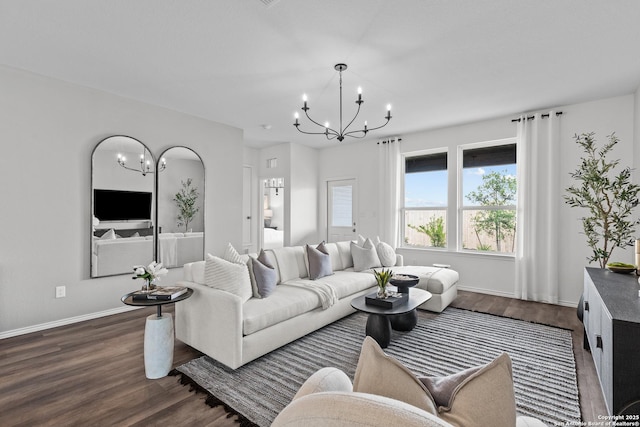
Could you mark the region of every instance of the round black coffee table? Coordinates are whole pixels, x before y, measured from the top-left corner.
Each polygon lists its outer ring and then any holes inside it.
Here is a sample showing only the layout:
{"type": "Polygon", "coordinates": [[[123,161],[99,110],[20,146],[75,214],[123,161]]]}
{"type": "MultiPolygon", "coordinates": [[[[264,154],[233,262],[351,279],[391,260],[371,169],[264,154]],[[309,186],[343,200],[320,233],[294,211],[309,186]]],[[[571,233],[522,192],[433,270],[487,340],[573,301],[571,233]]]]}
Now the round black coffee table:
{"type": "Polygon", "coordinates": [[[392,308],[386,308],[375,305],[366,304],[365,295],[354,298],[351,302],[351,306],[355,309],[369,314],[366,326],[366,335],[370,336],[375,339],[382,348],[386,348],[389,345],[391,337],[391,330],[405,331],[409,331],[413,329],[417,323],[417,317],[416,308],[420,305],[429,300],[432,296],[430,292],[419,289],[411,289],[409,293],[409,299],[405,303],[399,304],[392,308]]]}

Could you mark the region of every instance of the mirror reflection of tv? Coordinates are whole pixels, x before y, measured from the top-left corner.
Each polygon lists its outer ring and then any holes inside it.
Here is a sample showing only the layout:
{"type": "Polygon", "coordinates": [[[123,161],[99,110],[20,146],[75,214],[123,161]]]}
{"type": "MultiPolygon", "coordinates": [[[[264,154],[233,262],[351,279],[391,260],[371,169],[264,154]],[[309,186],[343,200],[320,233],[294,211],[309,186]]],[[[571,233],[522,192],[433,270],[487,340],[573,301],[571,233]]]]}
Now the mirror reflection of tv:
{"type": "Polygon", "coordinates": [[[128,191],[120,190],[94,189],[94,216],[101,221],[120,221],[143,220],[151,220],[152,196],[151,192],[128,191]]]}

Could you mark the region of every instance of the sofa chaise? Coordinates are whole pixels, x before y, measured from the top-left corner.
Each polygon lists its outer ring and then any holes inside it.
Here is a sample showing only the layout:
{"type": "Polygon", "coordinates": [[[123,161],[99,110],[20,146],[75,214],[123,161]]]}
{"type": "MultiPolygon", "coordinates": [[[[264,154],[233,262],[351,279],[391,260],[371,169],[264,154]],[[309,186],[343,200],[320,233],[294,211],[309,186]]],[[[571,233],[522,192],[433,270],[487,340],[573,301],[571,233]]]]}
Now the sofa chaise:
{"type": "MultiPolygon", "coordinates": [[[[184,265],[184,280],[178,284],[194,289],[193,296],[176,305],[176,338],[204,353],[231,368],[235,369],[267,353],[354,312],[350,304],[353,298],[372,292],[377,288],[372,268],[361,269],[360,247],[356,247],[355,265],[352,253],[353,241],[323,244],[331,266],[331,274],[311,281],[307,247],[300,246],[279,248],[261,252],[260,256],[265,258],[265,263],[273,267],[276,284],[267,297],[261,297],[250,289],[248,298],[244,289],[231,291],[221,289],[208,285],[207,264],[217,257],[207,256],[207,260],[184,265]]],[[[434,297],[420,308],[440,312],[457,296],[458,273],[451,269],[417,266],[403,266],[403,257],[389,252],[390,246],[386,245],[386,267],[392,269],[394,273],[413,274],[421,277],[417,287],[428,290],[434,297]]],[[[242,262],[255,262],[256,254],[241,256],[242,262]]]]}

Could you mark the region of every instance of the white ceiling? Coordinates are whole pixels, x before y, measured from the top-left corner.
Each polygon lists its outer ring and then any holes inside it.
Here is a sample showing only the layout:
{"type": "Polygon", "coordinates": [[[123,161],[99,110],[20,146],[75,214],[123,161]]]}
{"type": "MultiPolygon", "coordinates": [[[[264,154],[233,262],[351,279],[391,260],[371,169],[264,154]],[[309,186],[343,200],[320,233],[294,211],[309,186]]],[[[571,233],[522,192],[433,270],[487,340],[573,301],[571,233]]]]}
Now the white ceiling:
{"type": "Polygon", "coordinates": [[[338,122],[338,80],[333,65],[344,61],[350,68],[343,73],[345,120],[352,118],[356,87],[362,85],[365,102],[358,123],[367,119],[370,127],[382,122],[387,102],[392,104],[394,117],[388,126],[368,136],[376,138],[491,118],[634,92],[640,84],[640,0],[488,0],[203,0],[0,0],[0,64],[49,76],[242,128],[247,145],[259,147],[287,141],[318,147],[339,143],[298,133],[293,126],[293,112],[300,109],[302,92],[309,94],[310,115],[319,121],[338,122]]]}

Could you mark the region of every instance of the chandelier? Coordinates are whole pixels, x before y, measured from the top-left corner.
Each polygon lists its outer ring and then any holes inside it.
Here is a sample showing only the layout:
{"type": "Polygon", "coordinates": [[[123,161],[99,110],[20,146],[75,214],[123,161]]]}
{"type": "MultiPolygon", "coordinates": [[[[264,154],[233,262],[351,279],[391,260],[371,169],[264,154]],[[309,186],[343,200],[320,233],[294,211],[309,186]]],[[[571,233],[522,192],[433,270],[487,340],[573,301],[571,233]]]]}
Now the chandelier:
{"type": "Polygon", "coordinates": [[[271,188],[275,189],[275,194],[278,195],[278,190],[282,188],[284,188],[284,178],[271,178],[265,180],[264,183],[265,188],[271,188]]]}
{"type": "MultiPolygon", "coordinates": [[[[151,169],[151,161],[147,159],[144,153],[140,155],[140,163],[139,167],[133,168],[126,165],[126,158],[124,155],[120,154],[117,155],[117,163],[122,167],[128,170],[140,173],[144,176],[155,173],[151,169]]],[[[166,160],[163,156],[160,161],[158,168],[158,172],[163,171],[166,167],[166,160]]]]}
{"type": "Polygon", "coordinates": [[[361,106],[364,101],[362,98],[362,91],[360,87],[358,89],[358,97],[355,102],[358,106],[355,115],[347,125],[343,127],[343,111],[342,88],[342,71],[347,70],[347,65],[343,63],[334,65],[334,69],[339,72],[340,105],[340,115],[339,130],[332,129],[327,121],[323,125],[312,119],[309,115],[308,110],[309,110],[306,93],[303,96],[303,105],[302,109],[309,120],[316,125],[324,128],[324,131],[314,132],[305,131],[300,129],[299,116],[297,112],[294,115],[295,120],[294,125],[299,132],[306,134],[325,135],[328,140],[336,139],[339,141],[343,141],[345,137],[363,138],[370,131],[379,129],[387,125],[392,117],[391,114],[391,105],[387,104],[387,115],[385,116],[386,122],[379,126],[371,128],[368,128],[366,120],[362,129],[352,130],[348,130],[359,114],[361,106]]]}

